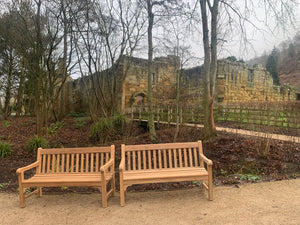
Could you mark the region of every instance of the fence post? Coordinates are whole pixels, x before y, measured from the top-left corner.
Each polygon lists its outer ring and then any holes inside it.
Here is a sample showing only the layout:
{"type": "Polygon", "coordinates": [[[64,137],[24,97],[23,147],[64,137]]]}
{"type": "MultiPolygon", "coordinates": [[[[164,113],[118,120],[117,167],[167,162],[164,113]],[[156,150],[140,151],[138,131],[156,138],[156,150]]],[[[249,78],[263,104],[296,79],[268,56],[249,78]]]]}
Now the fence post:
{"type": "Polygon", "coordinates": [[[139,109],[139,124],[141,124],[141,117],[142,119],[141,112],[141,107],[137,108],[139,109]]]}
{"type": "Polygon", "coordinates": [[[157,106],[157,127],[159,127],[160,123],[160,117],[159,113],[160,111],[159,106],[157,106]]]}
{"type": "Polygon", "coordinates": [[[134,118],[133,111],[133,106],[131,106],[131,120],[135,119],[134,118]]]}
{"type": "Polygon", "coordinates": [[[183,110],[181,106],[180,111],[180,124],[184,123],[183,122],[183,110]]]}
{"type": "Polygon", "coordinates": [[[170,125],[170,106],[168,106],[168,129],[170,125]]]}

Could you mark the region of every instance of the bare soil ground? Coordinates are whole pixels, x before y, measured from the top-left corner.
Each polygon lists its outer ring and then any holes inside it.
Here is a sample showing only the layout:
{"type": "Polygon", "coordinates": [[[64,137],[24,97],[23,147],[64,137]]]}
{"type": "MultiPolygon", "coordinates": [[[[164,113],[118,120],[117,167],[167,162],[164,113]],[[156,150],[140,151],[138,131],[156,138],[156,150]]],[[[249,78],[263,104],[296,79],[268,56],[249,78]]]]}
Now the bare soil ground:
{"type": "Polygon", "coordinates": [[[76,194],[72,193],[59,195],[48,194],[44,195],[40,198],[33,196],[27,200],[27,206],[22,209],[18,207],[19,203],[18,198],[16,193],[0,193],[0,223],[4,225],[17,224],[27,225],[38,224],[99,224],[116,225],[120,224],[125,225],[141,224],[150,225],[155,224],[159,225],[178,224],[187,225],[210,224],[268,224],[272,225],[287,224],[300,224],[300,179],[271,182],[265,182],[253,184],[245,184],[237,188],[230,186],[220,186],[214,188],[214,201],[208,201],[206,194],[198,188],[181,190],[163,191],[129,192],[126,197],[126,204],[124,208],[119,205],[119,194],[109,199],[108,204],[108,208],[103,209],[101,206],[101,199],[100,194],[76,194]]]}

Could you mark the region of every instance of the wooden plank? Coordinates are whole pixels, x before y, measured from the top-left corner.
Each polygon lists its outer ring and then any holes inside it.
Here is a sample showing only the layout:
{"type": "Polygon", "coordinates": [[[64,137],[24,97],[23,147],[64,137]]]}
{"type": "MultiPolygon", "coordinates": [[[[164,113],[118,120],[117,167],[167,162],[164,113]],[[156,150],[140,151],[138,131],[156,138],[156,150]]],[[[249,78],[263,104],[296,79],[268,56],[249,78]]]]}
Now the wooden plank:
{"type": "Polygon", "coordinates": [[[172,150],[170,149],[168,149],[168,153],[169,163],[169,168],[173,168],[172,163],[172,150]]]}
{"type": "Polygon", "coordinates": [[[151,159],[151,150],[146,151],[148,152],[148,169],[152,169],[152,165],[150,164],[152,164],[151,161],[152,157],[151,159]]]}
{"type": "Polygon", "coordinates": [[[161,150],[158,150],[158,157],[159,169],[162,169],[162,155],[160,154],[162,154],[161,150]]]}
{"type": "Polygon", "coordinates": [[[47,173],[51,172],[50,171],[50,165],[51,155],[48,155],[47,158],[47,173]]]}
{"type": "Polygon", "coordinates": [[[65,154],[62,154],[61,165],[61,172],[64,173],[65,171],[65,154]]]}
{"type": "Polygon", "coordinates": [[[57,156],[56,159],[56,171],[54,172],[59,173],[60,171],[60,154],[55,155],[57,156]]]}
{"type": "Polygon", "coordinates": [[[173,153],[174,167],[177,168],[178,167],[177,162],[177,149],[173,149],[173,153]]]}
{"type": "Polygon", "coordinates": [[[125,145],[125,151],[136,151],[151,150],[155,149],[158,150],[178,148],[184,148],[193,147],[197,147],[197,142],[186,142],[184,143],[173,143],[155,144],[137,145],[125,145]]]}
{"type": "Polygon", "coordinates": [[[101,160],[100,167],[104,165],[104,153],[101,153],[101,160]]]}
{"type": "Polygon", "coordinates": [[[193,157],[191,148],[188,149],[189,157],[189,164],[190,162],[189,167],[193,167],[193,157]]]}
{"type": "Polygon", "coordinates": [[[166,151],[168,150],[164,149],[163,151],[164,157],[164,168],[168,168],[167,163],[167,156],[166,151]]]}
{"type": "Polygon", "coordinates": [[[139,150],[138,155],[138,170],[141,170],[141,153],[139,150]]]}
{"type": "Polygon", "coordinates": [[[183,167],[182,162],[182,149],[178,149],[179,153],[179,166],[182,167],[183,167]]]}
{"type": "Polygon", "coordinates": [[[52,159],[51,172],[54,173],[55,167],[54,169],[55,163],[55,161],[56,155],[52,155],[52,159]]]}
{"type": "Polygon", "coordinates": [[[42,171],[40,172],[45,173],[46,171],[45,172],[46,168],[46,157],[48,156],[44,155],[43,154],[43,158],[42,162],[43,160],[42,165],[42,171]]]}
{"type": "Polygon", "coordinates": [[[133,152],[131,153],[133,157],[133,170],[136,170],[136,152],[133,152]]]}
{"type": "Polygon", "coordinates": [[[81,174],[84,170],[84,154],[80,154],[81,159],[80,170],[81,174]]]}
{"type": "Polygon", "coordinates": [[[142,161],[143,165],[143,169],[147,169],[147,165],[146,156],[146,151],[143,151],[143,160],[142,161]]]}
{"type": "Polygon", "coordinates": [[[99,166],[99,157],[100,153],[96,153],[96,165],[95,172],[99,172],[100,167],[99,166]]]}
{"type": "Polygon", "coordinates": [[[187,160],[187,149],[185,148],[183,149],[184,153],[184,167],[188,167],[187,160]]]}
{"type": "Polygon", "coordinates": [[[132,170],[131,165],[131,152],[127,152],[127,160],[128,170],[132,170]]]}
{"type": "Polygon", "coordinates": [[[79,162],[80,154],[76,154],[76,172],[79,172],[79,162]]]}
{"type": "Polygon", "coordinates": [[[74,159],[75,161],[74,156],[76,155],[72,154],[71,155],[71,172],[74,172],[74,159]]]}
{"type": "Polygon", "coordinates": [[[157,169],[157,162],[156,159],[157,161],[156,151],[157,150],[152,150],[153,158],[153,169],[157,169]]]}
{"type": "Polygon", "coordinates": [[[90,162],[91,160],[90,165],[90,172],[94,172],[94,153],[91,153],[90,156],[90,162]]]}
{"type": "Polygon", "coordinates": [[[109,153],[111,147],[86,147],[84,148],[60,148],[54,149],[56,148],[50,149],[42,149],[42,154],[64,154],[70,153],[74,154],[89,153],[93,153],[100,152],[109,153]]]}
{"type": "Polygon", "coordinates": [[[66,172],[69,173],[71,172],[70,163],[70,155],[69,152],[66,156],[66,172]]]}
{"type": "Polygon", "coordinates": [[[85,162],[85,172],[89,172],[89,153],[86,153],[85,156],[86,161],[85,162]]]}
{"type": "Polygon", "coordinates": [[[197,149],[198,148],[193,148],[194,152],[194,156],[195,166],[199,166],[198,162],[197,149]]]}

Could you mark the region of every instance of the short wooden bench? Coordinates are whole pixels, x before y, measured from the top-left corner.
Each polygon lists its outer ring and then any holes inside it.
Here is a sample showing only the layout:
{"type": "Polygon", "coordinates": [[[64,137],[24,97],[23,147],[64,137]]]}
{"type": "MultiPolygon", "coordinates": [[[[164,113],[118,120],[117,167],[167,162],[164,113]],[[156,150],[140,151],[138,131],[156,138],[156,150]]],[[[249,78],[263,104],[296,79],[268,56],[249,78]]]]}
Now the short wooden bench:
{"type": "Polygon", "coordinates": [[[98,147],[76,148],[45,149],[39,148],[37,152],[37,161],[27,166],[20,168],[17,171],[19,184],[19,189],[20,207],[25,207],[25,198],[32,196],[30,195],[37,193],[40,197],[42,194],[42,187],[85,186],[99,187],[102,194],[102,206],[107,208],[107,198],[111,195],[115,195],[115,179],[114,175],[115,155],[115,146],[113,145],[109,147],[98,147]],[[24,172],[28,175],[28,171],[34,169],[35,174],[28,179],[24,179],[24,172]],[[29,194],[26,194],[26,188],[30,187],[36,187],[37,189],[33,192],[29,194]],[[109,191],[107,193],[107,183],[111,183],[109,191]]]}
{"type": "Polygon", "coordinates": [[[200,181],[202,185],[208,192],[209,201],[213,199],[212,170],[212,161],[206,158],[203,154],[201,141],[196,142],[179,143],[161,144],[137,145],[121,145],[121,162],[119,167],[120,173],[119,172],[120,180],[120,200],[121,206],[125,206],[125,192],[128,186],[136,184],[168,182],[191,181],[200,181]]]}

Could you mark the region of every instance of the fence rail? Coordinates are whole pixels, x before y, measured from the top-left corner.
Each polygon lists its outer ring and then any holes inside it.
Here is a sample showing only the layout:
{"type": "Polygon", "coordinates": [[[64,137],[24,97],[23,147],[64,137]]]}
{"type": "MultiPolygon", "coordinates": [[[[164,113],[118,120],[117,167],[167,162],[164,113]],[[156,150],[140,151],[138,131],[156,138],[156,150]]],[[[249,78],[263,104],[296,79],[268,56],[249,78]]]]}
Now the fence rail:
{"type": "MultiPolygon", "coordinates": [[[[284,128],[291,128],[300,129],[300,110],[268,109],[259,109],[240,107],[216,107],[214,110],[214,116],[215,122],[232,122],[239,123],[260,125],[273,126],[284,128]]],[[[189,123],[202,124],[204,121],[204,111],[199,107],[179,107],[178,114],[180,123],[189,123]]],[[[175,106],[154,106],[154,110],[155,120],[159,122],[161,121],[170,123],[172,122],[176,122],[176,113],[177,111],[175,106]]],[[[148,111],[149,111],[147,106],[133,106],[130,110],[129,114],[132,119],[136,119],[143,120],[148,119],[148,111]]]]}

